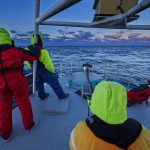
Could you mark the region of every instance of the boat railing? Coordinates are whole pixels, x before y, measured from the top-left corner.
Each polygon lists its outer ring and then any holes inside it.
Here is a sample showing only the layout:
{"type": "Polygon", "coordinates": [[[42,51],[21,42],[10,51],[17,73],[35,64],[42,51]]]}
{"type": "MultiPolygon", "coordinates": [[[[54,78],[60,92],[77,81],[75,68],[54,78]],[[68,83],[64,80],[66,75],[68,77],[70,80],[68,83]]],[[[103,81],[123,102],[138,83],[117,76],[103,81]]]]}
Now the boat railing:
{"type": "Polygon", "coordinates": [[[28,81],[28,85],[30,94],[32,94],[33,81],[32,83],[33,79],[32,78],[33,74],[34,73],[30,72],[26,74],[25,73],[25,77],[26,77],[28,81]]]}
{"type": "MultiPolygon", "coordinates": [[[[95,65],[94,64],[90,72],[93,72],[101,75],[101,78],[104,80],[112,80],[120,82],[125,85],[125,86],[129,91],[132,87],[133,89],[133,85],[136,86],[140,85],[141,81],[145,81],[147,80],[143,77],[140,77],[140,79],[136,79],[138,76],[138,72],[132,72],[134,71],[130,68],[126,68],[120,65],[114,66],[112,64],[110,65],[105,62],[95,65]]],[[[73,73],[78,71],[79,72],[83,71],[82,63],[81,62],[83,61],[79,61],[77,66],[77,62],[71,61],[66,61],[69,63],[64,63],[62,59],[62,63],[60,63],[59,67],[56,68],[56,69],[58,73],[60,78],[64,76],[66,76],[73,73]]]]}
{"type": "Polygon", "coordinates": [[[24,76],[27,77],[33,74],[32,72],[27,74],[24,76]]]}
{"type": "Polygon", "coordinates": [[[70,63],[66,63],[66,59],[63,59],[59,65],[59,66],[55,68],[57,73],[58,73],[60,78],[67,75],[72,74],[74,72],[78,71],[82,71],[83,70],[82,66],[80,62],[78,62],[78,65],[74,65],[73,61],[67,61],[70,63]]]}

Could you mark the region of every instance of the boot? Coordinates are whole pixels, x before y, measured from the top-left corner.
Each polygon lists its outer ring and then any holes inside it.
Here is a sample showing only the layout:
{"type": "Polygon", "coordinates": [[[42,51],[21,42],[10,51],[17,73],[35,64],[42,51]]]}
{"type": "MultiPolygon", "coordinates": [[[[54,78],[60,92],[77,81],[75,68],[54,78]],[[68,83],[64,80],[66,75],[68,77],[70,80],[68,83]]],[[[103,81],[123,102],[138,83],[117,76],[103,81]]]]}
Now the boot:
{"type": "Polygon", "coordinates": [[[61,100],[65,99],[69,97],[69,93],[66,94],[62,97],[58,98],[61,100]]]}
{"type": "Polygon", "coordinates": [[[49,93],[45,93],[45,96],[43,97],[38,97],[42,100],[45,100],[49,95],[49,93]]]}

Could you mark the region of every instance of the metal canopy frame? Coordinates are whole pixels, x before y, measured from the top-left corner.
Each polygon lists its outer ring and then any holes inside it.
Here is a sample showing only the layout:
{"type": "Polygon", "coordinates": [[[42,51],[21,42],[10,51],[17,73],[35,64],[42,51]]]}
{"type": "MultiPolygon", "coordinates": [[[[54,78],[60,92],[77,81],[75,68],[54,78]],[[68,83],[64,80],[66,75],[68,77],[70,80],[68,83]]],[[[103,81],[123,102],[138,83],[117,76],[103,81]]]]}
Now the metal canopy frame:
{"type": "MultiPolygon", "coordinates": [[[[54,5],[46,11],[46,12],[39,16],[40,12],[40,0],[35,0],[35,16],[34,29],[34,33],[35,35],[38,33],[39,29],[39,25],[43,25],[60,26],[80,27],[91,28],[98,28],[117,29],[125,29],[144,30],[150,30],[150,25],[128,25],[128,24],[121,26],[120,24],[118,27],[118,23],[124,20],[128,17],[135,15],[138,13],[139,13],[150,7],[150,0],[144,0],[131,9],[127,12],[123,14],[120,14],[108,17],[99,21],[92,22],[88,23],[82,22],[77,22],[51,21],[47,21],[47,19],[53,16],[70,7],[83,0],[60,0],[54,5]]],[[[37,63],[36,60],[33,64],[33,94],[35,93],[36,89],[35,85],[36,81],[36,73],[37,63]]],[[[35,41],[37,41],[36,36],[35,37],[34,35],[35,41]]]]}

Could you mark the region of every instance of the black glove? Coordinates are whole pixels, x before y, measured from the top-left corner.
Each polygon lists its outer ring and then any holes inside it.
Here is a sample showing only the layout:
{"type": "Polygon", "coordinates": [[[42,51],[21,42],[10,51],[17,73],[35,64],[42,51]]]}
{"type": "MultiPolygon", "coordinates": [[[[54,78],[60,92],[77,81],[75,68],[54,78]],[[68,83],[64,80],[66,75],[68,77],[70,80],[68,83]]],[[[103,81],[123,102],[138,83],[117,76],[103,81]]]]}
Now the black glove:
{"type": "Polygon", "coordinates": [[[30,56],[35,56],[39,54],[42,48],[42,47],[37,44],[33,44],[35,45],[29,45],[28,48],[30,50],[26,51],[30,56]]]}

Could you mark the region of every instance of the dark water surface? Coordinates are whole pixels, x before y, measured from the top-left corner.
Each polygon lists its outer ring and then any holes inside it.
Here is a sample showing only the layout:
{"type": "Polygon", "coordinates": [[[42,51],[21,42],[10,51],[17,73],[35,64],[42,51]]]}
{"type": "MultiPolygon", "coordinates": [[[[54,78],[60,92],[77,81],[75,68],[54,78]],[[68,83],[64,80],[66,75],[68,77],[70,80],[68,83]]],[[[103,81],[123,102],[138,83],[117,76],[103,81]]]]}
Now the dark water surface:
{"type": "Polygon", "coordinates": [[[124,84],[127,87],[129,83],[131,83],[130,87],[137,85],[141,83],[145,83],[147,79],[150,79],[149,75],[150,69],[150,47],[146,46],[125,46],[121,47],[117,46],[113,46],[93,47],[83,47],[79,46],[81,47],[46,47],[47,51],[48,49],[55,65],[56,69],[59,70],[61,62],[63,71],[68,70],[69,70],[72,61],[72,66],[74,67],[73,71],[79,71],[83,68],[79,67],[85,62],[89,63],[93,65],[93,70],[98,73],[102,74],[102,76],[108,79],[112,80],[117,81],[124,84]]]}

